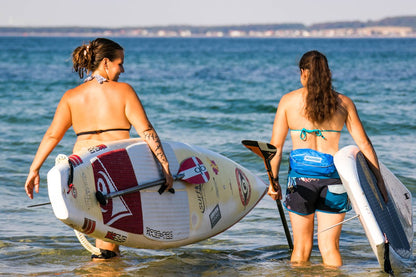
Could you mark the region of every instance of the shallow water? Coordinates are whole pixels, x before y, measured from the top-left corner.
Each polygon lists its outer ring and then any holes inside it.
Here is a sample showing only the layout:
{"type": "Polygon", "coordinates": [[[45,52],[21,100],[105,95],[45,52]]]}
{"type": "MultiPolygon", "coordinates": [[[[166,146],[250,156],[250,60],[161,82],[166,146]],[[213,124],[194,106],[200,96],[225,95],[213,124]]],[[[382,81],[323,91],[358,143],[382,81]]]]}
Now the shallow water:
{"type": "MultiPolygon", "coordinates": [[[[416,99],[414,92],[416,85],[416,40],[410,39],[148,39],[116,38],[126,50],[125,71],[120,80],[130,83],[137,91],[152,122],[162,139],[179,141],[204,147],[220,153],[247,167],[266,181],[267,177],[261,160],[241,145],[243,139],[269,141],[275,112],[279,99],[283,94],[300,86],[297,62],[304,51],[318,49],[326,54],[333,72],[334,86],[354,100],[364,125],[382,162],[394,172],[416,197],[416,144],[416,99]]],[[[0,275],[10,276],[219,276],[388,276],[380,270],[358,219],[345,223],[340,244],[344,265],[339,270],[322,267],[319,252],[315,245],[309,266],[295,267],[289,263],[290,253],[275,203],[267,196],[242,220],[224,233],[196,244],[165,250],[147,250],[122,248],[123,259],[98,264],[90,261],[89,254],[77,241],[72,230],[55,218],[50,206],[27,208],[30,204],[48,202],[46,175],[58,153],[70,154],[75,137],[71,129],[41,169],[42,184],[40,193],[32,201],[25,195],[23,187],[27,172],[38,145],[51,120],[58,101],[66,90],[80,83],[77,74],[71,72],[70,52],[86,38],[7,38],[0,39],[0,275]]],[[[344,129],[341,141],[342,146],[354,143],[344,129]]],[[[414,267],[397,276],[416,276],[414,267]]],[[[282,164],[281,178],[286,177],[287,161],[282,164]]],[[[285,148],[286,158],[290,148],[289,140],[285,148]]],[[[353,216],[354,212],[348,212],[347,217],[353,216]]]]}

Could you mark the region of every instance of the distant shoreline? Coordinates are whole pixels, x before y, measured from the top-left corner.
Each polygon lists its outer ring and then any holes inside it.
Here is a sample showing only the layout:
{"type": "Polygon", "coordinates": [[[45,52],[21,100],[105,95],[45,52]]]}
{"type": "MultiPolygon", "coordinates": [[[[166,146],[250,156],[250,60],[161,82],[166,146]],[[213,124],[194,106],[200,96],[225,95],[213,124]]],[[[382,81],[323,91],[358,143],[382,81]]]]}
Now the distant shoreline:
{"type": "Polygon", "coordinates": [[[28,37],[98,37],[102,36],[113,37],[148,37],[152,38],[163,37],[172,37],[185,38],[189,37],[202,38],[206,37],[209,38],[370,38],[374,37],[379,38],[416,38],[416,16],[407,16],[403,17],[397,17],[387,18],[377,21],[360,22],[360,21],[339,22],[323,23],[307,26],[303,24],[294,23],[288,24],[261,24],[241,25],[219,26],[203,26],[181,25],[142,27],[108,28],[90,27],[0,27],[0,36],[5,37],[11,36],[28,37]]]}

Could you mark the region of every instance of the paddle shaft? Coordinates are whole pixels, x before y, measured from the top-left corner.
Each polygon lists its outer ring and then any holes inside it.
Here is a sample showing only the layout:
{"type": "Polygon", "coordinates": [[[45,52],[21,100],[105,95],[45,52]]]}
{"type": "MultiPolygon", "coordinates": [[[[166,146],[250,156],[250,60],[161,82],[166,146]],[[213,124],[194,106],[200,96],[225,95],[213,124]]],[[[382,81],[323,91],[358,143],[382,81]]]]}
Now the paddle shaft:
{"type": "MultiPolygon", "coordinates": [[[[293,244],[289,228],[288,229],[288,224],[285,216],[283,207],[281,201],[278,199],[276,199],[276,202],[279,212],[281,218],[285,233],[288,243],[290,250],[293,250],[293,244]]],[[[270,160],[264,159],[265,166],[268,174],[270,184],[274,187],[274,183],[273,181],[274,179],[273,174],[271,170],[270,160]]]]}
{"type": "Polygon", "coordinates": [[[27,206],[27,208],[37,207],[51,204],[51,202],[45,202],[47,203],[43,203],[31,205],[27,206]]]}
{"type": "MultiPolygon", "coordinates": [[[[128,194],[132,193],[148,188],[159,185],[161,185],[165,184],[165,179],[161,179],[155,181],[136,186],[119,191],[114,192],[110,192],[110,193],[105,195],[98,191],[96,193],[96,197],[100,204],[106,205],[106,201],[109,199],[128,194]]],[[[29,208],[37,207],[51,204],[51,202],[45,202],[47,203],[43,203],[26,206],[29,208]]],[[[175,179],[179,179],[181,178],[177,178],[175,179]]]]}
{"type": "MultiPolygon", "coordinates": [[[[272,145],[267,143],[249,140],[242,140],[242,144],[263,159],[268,175],[270,184],[274,187],[273,178],[273,174],[271,170],[270,160],[275,156],[276,152],[276,148],[272,145]]],[[[293,250],[293,244],[291,236],[286,219],[281,201],[277,198],[276,202],[282,222],[290,250],[293,250]]]]}
{"type": "MultiPolygon", "coordinates": [[[[158,180],[146,183],[136,186],[128,188],[123,190],[112,192],[109,193],[104,195],[102,192],[98,191],[96,192],[96,196],[97,200],[101,205],[105,205],[107,204],[107,200],[110,199],[132,193],[137,192],[141,190],[159,185],[164,185],[166,181],[165,179],[162,179],[158,180]]],[[[174,175],[174,180],[178,180],[184,177],[184,174],[177,174],[179,175],[174,175]]],[[[174,191],[172,188],[171,190],[172,194],[174,191]]],[[[162,186],[163,190],[164,190],[165,186],[162,186]]],[[[164,191],[159,191],[159,193],[163,192],[164,191]]]]}

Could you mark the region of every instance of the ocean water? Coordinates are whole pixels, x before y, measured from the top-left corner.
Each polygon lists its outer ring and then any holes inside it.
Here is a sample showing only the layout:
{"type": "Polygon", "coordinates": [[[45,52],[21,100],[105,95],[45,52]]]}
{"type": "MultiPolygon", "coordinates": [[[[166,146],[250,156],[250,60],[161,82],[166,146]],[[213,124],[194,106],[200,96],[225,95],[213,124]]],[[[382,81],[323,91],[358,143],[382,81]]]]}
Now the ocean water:
{"type": "MultiPolygon", "coordinates": [[[[327,55],[333,74],[333,82],[336,89],[352,98],[355,102],[362,121],[380,159],[412,191],[414,204],[416,195],[416,39],[156,39],[116,38],[126,51],[125,71],[120,80],[131,84],[139,95],[150,119],[163,140],[173,140],[201,146],[220,153],[247,167],[266,181],[267,177],[262,160],[241,145],[243,139],[269,141],[275,112],[280,98],[283,94],[300,87],[297,63],[304,51],[318,49],[327,55]]],[[[53,166],[55,156],[60,153],[70,154],[75,137],[71,128],[41,169],[41,189],[32,201],[24,193],[24,184],[28,170],[42,136],[51,122],[57,103],[64,92],[80,83],[77,74],[72,72],[71,54],[73,49],[90,38],[26,38],[1,37],[0,43],[0,276],[344,276],[388,276],[381,271],[358,219],[352,220],[344,224],[340,245],[344,266],[338,269],[323,268],[316,240],[309,266],[294,267],[289,263],[290,253],[275,203],[267,196],[241,221],[225,232],[202,242],[178,248],[163,250],[149,250],[122,248],[122,259],[104,263],[90,262],[90,255],[78,242],[71,229],[56,219],[50,206],[27,208],[30,204],[48,202],[46,173],[53,166]]],[[[341,147],[354,143],[345,128],[341,140],[341,147]]],[[[395,276],[416,276],[414,266],[395,276]]],[[[285,158],[281,170],[281,178],[286,177],[287,163],[285,158]]],[[[288,140],[284,151],[286,158],[291,146],[288,140]]],[[[354,216],[354,212],[348,212],[347,218],[354,216]]],[[[412,208],[416,215],[416,203],[412,208]]]]}

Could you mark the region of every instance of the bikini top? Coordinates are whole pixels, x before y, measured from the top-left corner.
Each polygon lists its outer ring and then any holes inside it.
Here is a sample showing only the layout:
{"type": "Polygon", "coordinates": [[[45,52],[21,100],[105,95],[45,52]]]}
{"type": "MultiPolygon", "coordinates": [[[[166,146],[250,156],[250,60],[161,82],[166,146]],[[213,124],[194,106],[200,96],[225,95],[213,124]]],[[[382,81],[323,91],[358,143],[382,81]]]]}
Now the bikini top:
{"type": "MultiPolygon", "coordinates": [[[[90,134],[99,134],[104,132],[115,131],[130,131],[131,127],[129,128],[113,128],[101,130],[88,131],[82,132],[75,134],[78,136],[90,134]]],[[[98,74],[94,75],[92,75],[88,77],[83,81],[86,82],[87,82],[93,79],[96,79],[99,84],[101,84],[106,81],[107,81],[107,79],[98,74]]]]}
{"type": "Polygon", "coordinates": [[[92,75],[86,78],[84,81],[85,82],[91,81],[92,79],[96,79],[99,84],[104,84],[102,83],[108,80],[99,74],[94,74],[96,75],[92,75]]]}
{"type": "Polygon", "coordinates": [[[341,133],[341,131],[335,130],[329,130],[311,129],[311,130],[304,128],[296,130],[294,130],[294,129],[290,131],[300,131],[300,138],[305,141],[308,133],[314,133],[317,137],[321,137],[324,139],[325,139],[324,134],[323,136],[322,132],[334,132],[341,133]]]}

